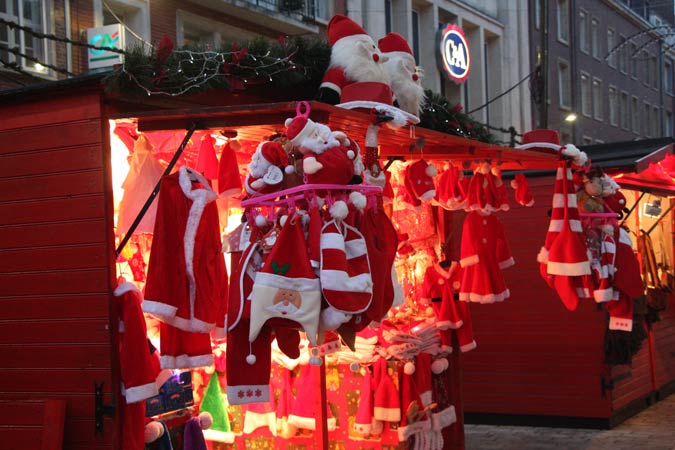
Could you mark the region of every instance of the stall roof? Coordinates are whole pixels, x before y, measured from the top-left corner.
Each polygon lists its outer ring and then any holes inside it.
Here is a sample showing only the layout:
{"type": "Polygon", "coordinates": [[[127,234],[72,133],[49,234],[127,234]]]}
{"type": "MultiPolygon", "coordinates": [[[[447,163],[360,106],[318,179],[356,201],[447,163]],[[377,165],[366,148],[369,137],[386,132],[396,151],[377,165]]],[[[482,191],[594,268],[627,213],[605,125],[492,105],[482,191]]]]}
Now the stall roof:
{"type": "Polygon", "coordinates": [[[662,195],[675,195],[675,165],[674,142],[672,137],[631,141],[585,146],[579,148],[588,154],[593,164],[601,167],[606,172],[612,175],[622,188],[651,192],[662,195]]]}
{"type": "MultiPolygon", "coordinates": [[[[487,159],[502,161],[504,169],[520,170],[527,169],[547,169],[556,166],[557,152],[548,149],[522,150],[472,140],[420,127],[408,126],[396,129],[383,124],[378,136],[381,156],[385,158],[392,157],[414,158],[425,157],[429,159],[465,161],[487,159]]],[[[140,132],[187,129],[192,122],[198,129],[214,129],[236,131],[239,139],[258,142],[276,133],[283,132],[285,119],[295,116],[297,102],[282,102],[231,106],[165,110],[128,113],[111,118],[135,120],[140,132]]],[[[365,113],[314,101],[310,103],[310,119],[327,124],[334,130],[342,130],[361,143],[365,137],[371,118],[365,113]]]]}

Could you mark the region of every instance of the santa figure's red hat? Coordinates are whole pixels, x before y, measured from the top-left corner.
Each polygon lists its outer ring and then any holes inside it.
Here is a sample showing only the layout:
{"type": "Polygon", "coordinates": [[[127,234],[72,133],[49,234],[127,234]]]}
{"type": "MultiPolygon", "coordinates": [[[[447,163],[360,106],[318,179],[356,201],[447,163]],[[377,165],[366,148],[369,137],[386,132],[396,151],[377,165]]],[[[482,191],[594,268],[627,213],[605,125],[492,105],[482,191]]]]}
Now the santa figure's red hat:
{"type": "Polygon", "coordinates": [[[408,166],[405,172],[404,184],[409,193],[417,200],[423,202],[427,202],[436,196],[436,192],[433,178],[437,173],[435,166],[429,164],[424,160],[418,160],[408,166]]]}
{"type": "Polygon", "coordinates": [[[260,147],[261,157],[271,165],[279,168],[283,168],[285,173],[292,173],[294,170],[293,166],[289,164],[288,155],[281,144],[274,142],[264,142],[260,147]]]}
{"type": "Polygon", "coordinates": [[[257,273],[250,297],[251,309],[249,340],[253,343],[267,320],[277,318],[303,327],[310,342],[315,346],[321,306],[321,289],[319,281],[310,265],[300,216],[296,215],[287,219],[280,232],[274,246],[261,270],[257,273]]]}
{"type": "Polygon", "coordinates": [[[357,23],[347,16],[337,14],[332,17],[327,26],[327,34],[329,45],[332,47],[338,40],[351,36],[367,36],[370,40],[370,37],[364,29],[357,23]]]}
{"type": "Polygon", "coordinates": [[[196,168],[199,172],[203,173],[205,178],[209,180],[213,180],[218,178],[218,161],[214,146],[214,138],[209,134],[207,134],[202,137],[196,168]]]}
{"type": "MultiPolygon", "coordinates": [[[[292,407],[291,413],[288,417],[288,423],[294,427],[311,430],[316,430],[316,419],[318,416],[315,406],[315,401],[314,397],[316,389],[312,378],[314,374],[311,372],[312,365],[305,365],[301,367],[300,375],[297,380],[298,386],[296,397],[292,407]]],[[[328,432],[336,429],[336,419],[331,416],[331,412],[328,406],[325,411],[328,416],[327,423],[328,432]]]]}
{"type": "MultiPolygon", "coordinates": [[[[221,197],[225,197],[234,196],[240,194],[242,190],[242,184],[235,150],[233,147],[233,142],[229,141],[223,146],[219,163],[218,172],[218,192],[221,197]]],[[[234,145],[239,146],[239,144],[234,145]]]]}
{"type": "Polygon", "coordinates": [[[316,129],[316,125],[309,117],[310,108],[309,103],[305,101],[300,101],[296,107],[296,116],[293,118],[289,118],[285,120],[286,132],[286,137],[290,140],[293,145],[298,145],[306,138],[310,136],[316,129]]]}
{"type": "Polygon", "coordinates": [[[382,53],[391,53],[397,56],[411,59],[413,63],[415,62],[413,53],[406,39],[398,33],[390,32],[378,41],[378,47],[382,53]]]}

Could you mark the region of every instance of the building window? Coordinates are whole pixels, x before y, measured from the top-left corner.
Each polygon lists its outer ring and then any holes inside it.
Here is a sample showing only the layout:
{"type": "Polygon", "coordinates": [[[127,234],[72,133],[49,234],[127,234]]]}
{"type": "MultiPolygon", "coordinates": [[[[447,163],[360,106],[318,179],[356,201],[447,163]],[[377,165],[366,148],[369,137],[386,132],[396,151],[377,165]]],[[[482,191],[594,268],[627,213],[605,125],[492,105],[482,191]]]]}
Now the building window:
{"type": "Polygon", "coordinates": [[[385,5],[385,25],[386,33],[388,33],[392,32],[392,0],[385,0],[384,7],[385,5]]]}
{"type": "Polygon", "coordinates": [[[589,47],[588,25],[589,27],[588,18],[588,14],[584,10],[580,10],[578,20],[578,31],[579,47],[581,52],[588,54],[590,45],[589,47]]]}
{"type": "Polygon", "coordinates": [[[628,93],[624,91],[625,92],[621,92],[620,101],[620,124],[621,128],[627,130],[628,128],[628,93]]]}
{"type": "Polygon", "coordinates": [[[102,25],[107,25],[121,23],[124,27],[124,44],[125,48],[130,49],[139,46],[147,45],[150,48],[150,16],[148,3],[144,1],[134,0],[108,0],[104,1],[98,0],[99,4],[94,7],[102,11],[102,25]]]}
{"type": "Polygon", "coordinates": [[[256,37],[256,34],[219,22],[214,21],[207,18],[189,13],[178,9],[177,14],[177,26],[176,33],[178,45],[202,49],[210,50],[221,47],[223,41],[243,41],[250,40],[256,37]]]}
{"type": "Polygon", "coordinates": [[[535,0],[534,3],[534,13],[535,17],[534,18],[535,28],[538,29],[540,28],[541,17],[541,7],[540,2],[539,0],[535,0]]]}
{"type": "Polygon", "coordinates": [[[652,83],[651,83],[653,88],[658,88],[658,71],[657,60],[656,56],[652,56],[650,60],[650,65],[651,69],[650,71],[652,75],[652,83]]]}
{"type": "Polygon", "coordinates": [[[628,45],[625,36],[620,35],[620,45],[618,53],[619,53],[619,69],[621,73],[625,74],[627,73],[628,51],[628,45]]]}
{"type": "Polygon", "coordinates": [[[594,142],[593,141],[592,137],[584,135],[583,137],[582,135],[582,145],[587,146],[585,145],[590,145],[594,142]]]}
{"type": "MultiPolygon", "coordinates": [[[[314,10],[314,14],[316,18],[325,21],[329,21],[332,16],[333,16],[332,5],[334,2],[327,0],[313,0],[308,3],[313,4],[314,10]]],[[[385,5],[385,12],[386,10],[386,3],[385,5]]]]}
{"type": "Polygon", "coordinates": [[[644,111],[643,115],[644,125],[644,131],[645,137],[652,137],[652,127],[650,123],[651,119],[651,106],[647,103],[645,102],[643,107],[644,111]]]}
{"type": "Polygon", "coordinates": [[[590,78],[588,74],[581,72],[581,88],[580,92],[581,96],[581,111],[584,116],[591,117],[591,110],[592,106],[591,101],[591,82],[590,78]]]}
{"type": "Polygon", "coordinates": [[[599,25],[599,21],[594,18],[591,21],[591,40],[592,56],[597,59],[601,59],[601,46],[599,32],[600,34],[599,25]]]}
{"type": "Polygon", "coordinates": [[[663,77],[664,89],[667,94],[673,95],[673,64],[671,59],[665,59],[664,62],[663,77]]]}
{"type": "Polygon", "coordinates": [[[653,130],[652,134],[655,138],[660,136],[660,120],[659,107],[657,106],[653,106],[652,113],[652,124],[653,130]]]}
{"type": "MultiPolygon", "coordinates": [[[[43,65],[52,62],[47,49],[47,40],[36,37],[29,33],[0,23],[0,57],[4,61],[17,64],[23,69],[36,74],[48,75],[48,71],[43,65]],[[37,59],[41,64],[28,58],[37,59]]],[[[38,32],[46,33],[50,31],[47,27],[47,17],[49,9],[45,10],[44,2],[32,0],[21,0],[7,1],[0,1],[0,17],[6,21],[13,22],[38,32]]]]}
{"type": "Polygon", "coordinates": [[[570,70],[569,63],[560,59],[558,62],[558,70],[559,92],[559,102],[561,108],[571,108],[571,85],[570,70]]]}
{"type": "Polygon", "coordinates": [[[630,74],[633,79],[638,79],[638,58],[635,54],[637,51],[637,46],[635,43],[631,43],[629,53],[629,62],[630,74]]]}
{"type": "Polygon", "coordinates": [[[413,10],[412,13],[412,40],[413,48],[412,48],[415,59],[416,64],[420,64],[419,56],[420,52],[419,43],[419,16],[418,12],[413,10]]]}
{"type": "Polygon", "coordinates": [[[619,106],[618,101],[618,95],[616,87],[612,86],[609,86],[608,94],[609,112],[609,119],[610,125],[614,126],[618,126],[618,119],[619,115],[618,106],[619,106]]]}
{"type": "Polygon", "coordinates": [[[607,57],[608,61],[608,65],[613,68],[617,68],[617,56],[618,52],[615,48],[616,44],[616,34],[614,29],[608,27],[607,34],[607,47],[608,55],[607,57]]]}
{"type": "Polygon", "coordinates": [[[632,96],[631,101],[631,112],[632,110],[631,119],[631,129],[634,133],[639,135],[640,133],[639,107],[639,100],[636,96],[632,96]]]}
{"type": "Polygon", "coordinates": [[[671,111],[666,111],[665,116],[665,123],[664,136],[668,137],[672,137],[673,135],[673,115],[671,111]]]}
{"type": "Polygon", "coordinates": [[[593,114],[595,119],[600,121],[603,120],[603,92],[602,81],[597,78],[593,78],[592,88],[592,92],[593,114]]]}
{"type": "Polygon", "coordinates": [[[557,15],[557,34],[558,40],[566,44],[569,42],[569,4],[568,0],[557,0],[556,17],[557,15]]]}
{"type": "MultiPolygon", "coordinates": [[[[649,53],[643,50],[642,55],[639,59],[644,69],[644,79],[643,81],[646,86],[651,86],[651,67],[649,53]]],[[[639,57],[635,56],[636,60],[639,57]]]]}

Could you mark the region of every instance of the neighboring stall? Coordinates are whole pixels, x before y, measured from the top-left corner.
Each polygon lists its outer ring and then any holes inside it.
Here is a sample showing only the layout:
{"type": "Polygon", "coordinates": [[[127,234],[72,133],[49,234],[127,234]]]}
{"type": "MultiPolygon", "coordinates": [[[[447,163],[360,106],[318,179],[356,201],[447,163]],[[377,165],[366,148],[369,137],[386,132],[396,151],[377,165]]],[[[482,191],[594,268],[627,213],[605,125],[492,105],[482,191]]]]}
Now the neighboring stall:
{"type": "MultiPolygon", "coordinates": [[[[512,250],[520,270],[506,274],[512,293],[511,301],[489,306],[472,305],[475,333],[480,349],[462,358],[464,403],[467,421],[484,423],[551,424],[562,426],[611,427],[655,401],[672,393],[675,387],[675,308],[672,295],[668,295],[660,313],[644,306],[644,299],[636,303],[633,332],[630,338],[618,343],[608,333],[608,314],[592,300],[583,301],[574,312],[567,311],[556,294],[539,275],[538,253],[545,240],[550,211],[553,179],[548,172],[527,172],[536,203],[531,209],[512,210],[503,220],[509,235],[519,234],[521,238],[512,242],[512,250]]],[[[660,278],[667,281],[673,274],[673,203],[672,138],[583,146],[591,161],[618,182],[627,200],[625,216],[620,222],[628,228],[636,251],[638,233],[650,231],[660,278]]]]}

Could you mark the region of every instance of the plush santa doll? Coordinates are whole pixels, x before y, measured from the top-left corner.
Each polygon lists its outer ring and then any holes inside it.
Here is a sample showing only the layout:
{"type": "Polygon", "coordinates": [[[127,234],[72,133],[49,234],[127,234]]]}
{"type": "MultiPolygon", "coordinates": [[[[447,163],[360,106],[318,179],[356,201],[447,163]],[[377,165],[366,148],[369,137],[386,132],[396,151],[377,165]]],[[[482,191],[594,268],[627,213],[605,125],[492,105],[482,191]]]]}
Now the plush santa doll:
{"type": "Polygon", "coordinates": [[[294,172],[294,167],[289,164],[288,156],[282,145],[277,142],[269,141],[265,141],[259,144],[254,154],[248,167],[248,172],[245,181],[245,187],[246,191],[249,195],[253,195],[269,193],[279,190],[283,187],[284,173],[289,174],[294,172]]]}
{"type": "Polygon", "coordinates": [[[387,73],[382,64],[380,52],[372,39],[362,27],[351,19],[342,15],[335,15],[328,24],[327,29],[328,40],[331,47],[331,56],[329,66],[323,77],[317,100],[334,105],[340,102],[343,87],[351,83],[369,81],[389,83],[387,73]]]}
{"type": "Polygon", "coordinates": [[[378,41],[378,46],[384,57],[384,66],[389,77],[392,90],[400,108],[414,115],[419,115],[421,105],[424,101],[424,90],[421,84],[421,71],[417,66],[412,52],[407,42],[404,37],[397,33],[389,33],[378,41]]]}

